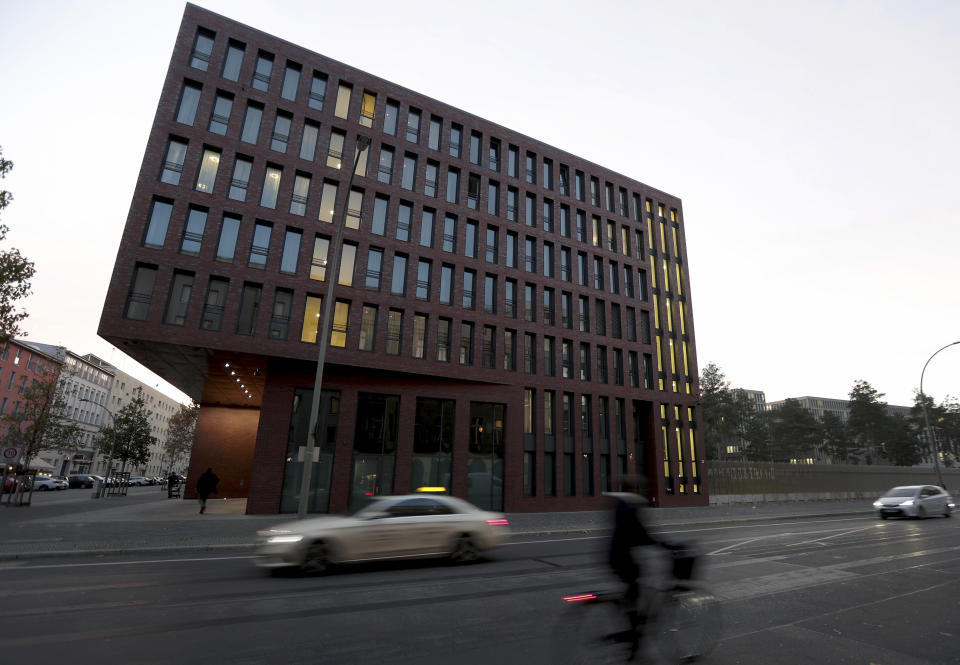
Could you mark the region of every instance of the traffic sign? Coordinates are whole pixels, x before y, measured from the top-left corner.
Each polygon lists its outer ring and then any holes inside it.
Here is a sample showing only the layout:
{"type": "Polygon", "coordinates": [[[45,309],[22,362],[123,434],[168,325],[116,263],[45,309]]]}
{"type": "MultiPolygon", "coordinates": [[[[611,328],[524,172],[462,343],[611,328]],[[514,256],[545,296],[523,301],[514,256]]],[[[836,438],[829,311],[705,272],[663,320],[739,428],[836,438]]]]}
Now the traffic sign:
{"type": "Polygon", "coordinates": [[[2,457],[3,461],[9,463],[14,461],[18,459],[20,455],[20,449],[16,447],[4,447],[2,450],[2,457]]]}

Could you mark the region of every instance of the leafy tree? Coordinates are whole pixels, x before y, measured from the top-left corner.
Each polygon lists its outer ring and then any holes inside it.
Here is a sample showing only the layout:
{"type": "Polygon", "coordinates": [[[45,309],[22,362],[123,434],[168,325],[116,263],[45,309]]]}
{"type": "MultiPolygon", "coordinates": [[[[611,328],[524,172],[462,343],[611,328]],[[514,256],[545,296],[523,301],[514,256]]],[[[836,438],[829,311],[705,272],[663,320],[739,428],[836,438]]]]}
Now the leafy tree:
{"type": "Polygon", "coordinates": [[[770,435],[773,461],[787,462],[793,459],[815,458],[817,445],[821,438],[821,428],[815,417],[796,399],[788,398],[780,407],[770,412],[770,435]]]}
{"type": "Polygon", "coordinates": [[[882,454],[882,445],[884,437],[889,428],[889,416],[886,410],[886,403],[880,400],[884,395],[872,387],[869,382],[862,380],[857,380],[849,394],[849,415],[847,423],[850,433],[860,448],[864,449],[867,463],[871,464],[877,461],[882,454]]]}
{"type": "Polygon", "coordinates": [[[702,369],[700,380],[700,403],[703,415],[704,439],[706,448],[712,459],[724,459],[724,443],[729,440],[735,430],[736,422],[736,412],[733,402],[729,383],[721,369],[711,361],[702,369]]]}
{"type": "Polygon", "coordinates": [[[862,453],[862,449],[858,448],[852,438],[846,423],[837,415],[828,411],[823,414],[820,425],[822,444],[824,452],[836,461],[847,463],[856,463],[862,453]]]}
{"type": "MultiPolygon", "coordinates": [[[[19,250],[12,248],[0,252],[0,344],[4,344],[14,337],[21,335],[20,324],[27,315],[25,311],[17,309],[17,303],[31,293],[29,281],[35,273],[34,264],[20,254],[19,250]]],[[[13,166],[13,162],[3,158],[2,147],[0,147],[0,179],[4,179],[13,166]]],[[[0,211],[6,208],[13,199],[12,193],[0,189],[0,211]]],[[[9,229],[5,224],[0,224],[0,243],[5,239],[9,229]]]]}
{"type": "Polygon", "coordinates": [[[63,385],[57,381],[57,372],[49,369],[41,378],[35,379],[24,389],[22,407],[1,416],[0,420],[5,430],[3,441],[7,445],[21,448],[21,463],[26,467],[38,453],[44,450],[52,450],[61,453],[73,452],[79,448],[82,429],[67,417],[68,410],[63,385]]]}
{"type": "Polygon", "coordinates": [[[189,454],[194,443],[197,420],[199,413],[199,405],[194,402],[189,405],[180,405],[179,411],[170,418],[168,425],[168,435],[164,447],[165,454],[169,461],[169,469],[173,470],[181,458],[189,454]]]}
{"type": "Polygon", "coordinates": [[[922,456],[916,429],[907,418],[899,414],[889,414],[887,424],[887,430],[884,437],[885,454],[891,463],[898,466],[913,466],[922,461],[922,456]]]}
{"type": "Polygon", "coordinates": [[[113,455],[113,464],[118,460],[122,463],[121,470],[125,469],[128,462],[140,467],[150,459],[149,451],[151,446],[158,442],[151,432],[147,411],[141,392],[138,391],[137,397],[120,409],[116,414],[111,425],[102,427],[94,443],[95,448],[104,455],[113,455]]]}
{"type": "Polygon", "coordinates": [[[742,435],[746,443],[744,454],[748,461],[773,461],[773,451],[770,433],[771,412],[764,413],[756,413],[754,417],[746,421],[742,435]]]}
{"type": "Polygon", "coordinates": [[[741,453],[745,458],[749,448],[755,445],[755,451],[764,450],[769,437],[766,414],[758,412],[755,401],[750,398],[744,390],[736,389],[731,392],[731,409],[733,413],[734,431],[741,453]]]}

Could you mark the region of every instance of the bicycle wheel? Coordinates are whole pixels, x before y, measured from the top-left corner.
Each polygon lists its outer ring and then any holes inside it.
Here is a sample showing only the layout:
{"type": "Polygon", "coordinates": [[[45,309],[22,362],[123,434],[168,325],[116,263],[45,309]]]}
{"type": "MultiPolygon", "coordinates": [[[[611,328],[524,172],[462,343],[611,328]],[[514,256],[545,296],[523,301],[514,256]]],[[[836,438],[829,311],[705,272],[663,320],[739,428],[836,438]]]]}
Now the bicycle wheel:
{"type": "Polygon", "coordinates": [[[635,636],[626,617],[615,602],[597,602],[572,607],[559,619],[554,629],[551,649],[553,663],[568,665],[621,665],[628,662],[636,650],[635,636]]]}
{"type": "Polygon", "coordinates": [[[709,591],[693,589],[684,591],[671,592],[658,618],[657,635],[657,642],[669,663],[691,663],[709,654],[719,639],[721,632],[721,620],[719,603],[709,591]]]}

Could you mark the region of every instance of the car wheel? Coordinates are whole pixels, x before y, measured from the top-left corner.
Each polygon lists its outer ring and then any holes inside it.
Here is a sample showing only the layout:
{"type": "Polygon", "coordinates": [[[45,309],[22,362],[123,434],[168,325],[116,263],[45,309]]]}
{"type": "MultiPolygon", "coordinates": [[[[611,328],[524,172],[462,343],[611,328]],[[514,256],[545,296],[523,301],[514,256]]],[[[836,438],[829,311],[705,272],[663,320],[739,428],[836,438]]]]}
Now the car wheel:
{"type": "Polygon", "coordinates": [[[39,491],[47,491],[48,489],[49,488],[44,485],[42,485],[35,488],[39,491]]]}
{"type": "Polygon", "coordinates": [[[948,504],[944,509],[943,516],[947,518],[951,517],[952,512],[950,507],[948,504]]]}
{"type": "Polygon", "coordinates": [[[926,512],[923,506],[919,506],[917,509],[917,519],[925,519],[926,517],[926,512]]]}
{"type": "Polygon", "coordinates": [[[469,535],[464,534],[457,539],[451,552],[451,558],[455,563],[462,564],[474,562],[479,558],[479,551],[469,535]]]}
{"type": "Polygon", "coordinates": [[[317,541],[308,545],[301,566],[301,571],[306,574],[311,575],[317,575],[328,571],[332,563],[330,549],[328,545],[322,541],[317,541]]]}

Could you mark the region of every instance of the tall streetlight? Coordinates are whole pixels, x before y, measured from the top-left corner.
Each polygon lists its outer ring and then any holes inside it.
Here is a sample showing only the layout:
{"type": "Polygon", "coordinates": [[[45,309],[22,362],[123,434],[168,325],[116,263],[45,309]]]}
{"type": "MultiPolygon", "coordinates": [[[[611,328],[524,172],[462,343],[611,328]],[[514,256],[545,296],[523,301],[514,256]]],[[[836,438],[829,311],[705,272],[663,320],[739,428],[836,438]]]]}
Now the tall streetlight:
{"type": "Polygon", "coordinates": [[[934,465],[938,478],[940,486],[946,489],[943,480],[939,463],[939,447],[931,427],[925,401],[925,395],[923,389],[923,377],[928,364],[938,353],[951,346],[960,344],[960,339],[942,347],[932,354],[925,363],[921,373],[920,384],[920,390],[921,404],[923,412],[928,441],[933,442],[934,460],[934,465]]]}
{"type": "Polygon", "coordinates": [[[304,453],[301,487],[298,510],[298,520],[307,517],[308,503],[313,467],[313,459],[319,425],[318,414],[320,408],[322,384],[325,359],[331,331],[331,316],[333,308],[335,288],[339,275],[343,229],[345,226],[353,180],[362,154],[367,151],[370,145],[370,138],[359,134],[356,143],[356,155],[347,186],[342,211],[336,226],[334,239],[329,247],[326,273],[327,291],[322,304],[322,322],[319,332],[317,365],[311,405],[307,444],[304,453]]]}
{"type": "Polygon", "coordinates": [[[115,453],[117,438],[117,431],[115,417],[113,413],[106,407],[99,403],[82,397],[79,401],[84,402],[91,403],[101,407],[110,416],[113,423],[113,434],[110,454],[107,465],[106,473],[103,484],[101,486],[97,498],[101,498],[106,490],[106,484],[110,477],[110,473],[112,468],[112,463],[115,453]]]}

